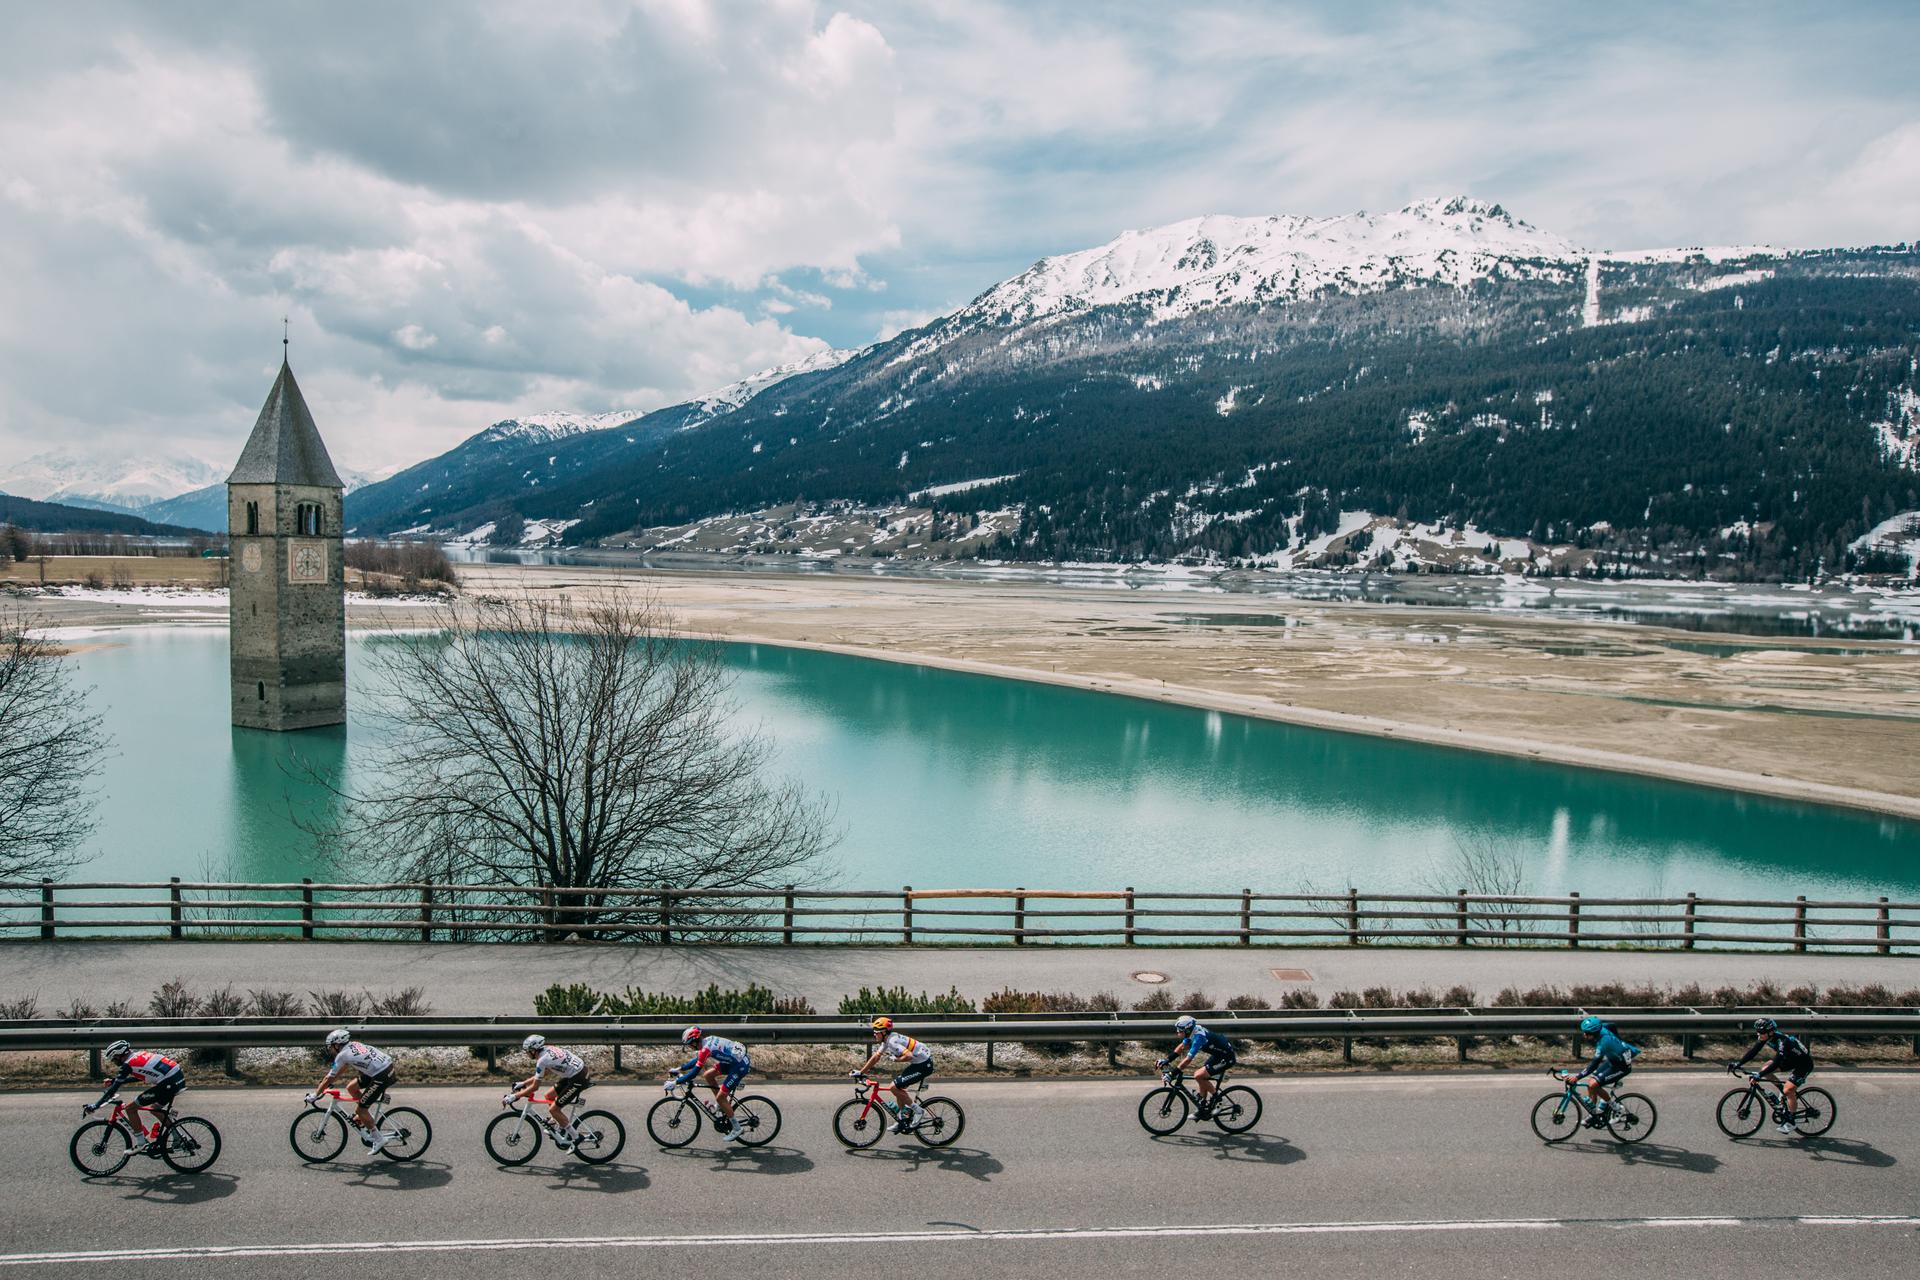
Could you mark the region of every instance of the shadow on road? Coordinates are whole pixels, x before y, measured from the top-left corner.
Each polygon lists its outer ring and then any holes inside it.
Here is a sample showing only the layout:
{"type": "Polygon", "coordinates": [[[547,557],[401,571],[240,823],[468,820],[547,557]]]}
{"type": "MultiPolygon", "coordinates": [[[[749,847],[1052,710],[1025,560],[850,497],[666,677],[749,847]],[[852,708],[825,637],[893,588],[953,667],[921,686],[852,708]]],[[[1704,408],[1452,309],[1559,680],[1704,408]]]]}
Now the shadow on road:
{"type": "Polygon", "coordinates": [[[1158,1136],[1151,1139],[1157,1145],[1208,1151],[1218,1160],[1276,1165],[1285,1165],[1305,1160],[1307,1152],[1282,1138],[1256,1134],[1223,1134],[1195,1133],[1158,1136]]]}
{"type": "Polygon", "coordinates": [[[154,1203],[188,1205],[215,1201],[231,1196],[238,1187],[238,1179],[232,1175],[211,1172],[198,1174],[167,1173],[150,1179],[123,1175],[84,1179],[88,1183],[126,1189],[122,1199],[150,1201],[154,1203]]]}
{"type": "Polygon", "coordinates": [[[849,1156],[904,1165],[906,1172],[916,1172],[926,1167],[943,1172],[960,1172],[980,1182],[991,1181],[993,1175],[1003,1172],[1005,1167],[1001,1161],[983,1150],[955,1147],[933,1148],[921,1147],[876,1148],[846,1152],[849,1156]]]}
{"type": "Polygon", "coordinates": [[[1845,1164],[1871,1168],[1887,1168],[1899,1163],[1895,1157],[1860,1139],[1804,1138],[1795,1140],[1783,1139],[1777,1142],[1768,1142],[1764,1145],[1791,1148],[1797,1146],[1805,1150],[1812,1160],[1845,1164]]]}
{"type": "Polygon", "coordinates": [[[816,1167],[814,1161],[798,1149],[773,1146],[745,1148],[730,1145],[718,1149],[686,1148],[663,1152],[664,1158],[703,1162],[717,1172],[770,1174],[776,1175],[806,1172],[816,1167]]]}
{"type": "Polygon", "coordinates": [[[383,1160],[350,1167],[351,1180],[348,1185],[374,1187],[391,1190],[428,1190],[446,1186],[452,1181],[451,1168],[445,1163],[417,1161],[398,1163],[383,1160]]]}
{"type": "Polygon", "coordinates": [[[525,1176],[541,1176],[547,1179],[545,1185],[553,1189],[591,1191],[609,1193],[642,1190],[652,1183],[647,1169],[642,1166],[615,1162],[599,1165],[591,1165],[575,1161],[568,1162],[545,1168],[524,1167],[502,1170],[507,1173],[525,1176]]]}
{"type": "Polygon", "coordinates": [[[1705,1152],[1697,1152],[1671,1146],[1643,1141],[1638,1143],[1618,1145],[1610,1150],[1623,1165],[1665,1168],[1694,1173],[1713,1174],[1720,1169],[1722,1162],[1719,1157],[1705,1152]]]}

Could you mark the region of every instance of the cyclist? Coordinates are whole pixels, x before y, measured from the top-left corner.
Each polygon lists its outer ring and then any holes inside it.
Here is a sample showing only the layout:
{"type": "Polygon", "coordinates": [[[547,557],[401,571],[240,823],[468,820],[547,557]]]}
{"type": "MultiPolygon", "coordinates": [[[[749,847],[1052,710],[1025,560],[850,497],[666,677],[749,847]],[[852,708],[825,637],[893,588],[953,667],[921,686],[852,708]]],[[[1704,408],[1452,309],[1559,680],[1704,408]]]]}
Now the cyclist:
{"type": "MultiPolygon", "coordinates": [[[[1777,1022],[1769,1017],[1761,1017],[1752,1024],[1755,1042],[1739,1060],[1727,1064],[1730,1071],[1743,1066],[1765,1050],[1771,1052],[1772,1058],[1759,1072],[1759,1076],[1772,1078],[1777,1072],[1784,1072],[1787,1077],[1779,1082],[1787,1102],[1790,1116],[1799,1109],[1798,1088],[1804,1084],[1814,1065],[1810,1051],[1801,1040],[1780,1030],[1777,1022]]],[[[1791,1135],[1797,1131],[1789,1120],[1777,1124],[1777,1132],[1791,1135]]]]}
{"type": "Polygon", "coordinates": [[[1206,1054],[1206,1062],[1193,1073],[1199,1101],[1197,1111],[1201,1120],[1209,1117],[1218,1076],[1237,1064],[1237,1055],[1227,1038],[1204,1027],[1193,1016],[1184,1014],[1174,1021],[1179,1040],[1170,1058],[1160,1060],[1163,1069],[1183,1070],[1202,1053],[1206,1054]],[[1173,1062],[1174,1056],[1180,1059],[1178,1063],[1173,1062]]]}
{"type": "Polygon", "coordinates": [[[515,1085],[503,1099],[503,1105],[510,1105],[520,1098],[532,1096],[549,1076],[553,1077],[554,1087],[546,1099],[556,1142],[563,1150],[571,1148],[576,1138],[576,1132],[568,1120],[563,1108],[576,1100],[592,1083],[583,1058],[568,1050],[548,1045],[543,1035],[531,1034],[523,1040],[522,1049],[536,1061],[533,1075],[515,1085]]]}
{"type": "Polygon", "coordinates": [[[886,1016],[877,1016],[870,1025],[876,1048],[860,1069],[849,1074],[857,1079],[871,1072],[884,1055],[908,1063],[893,1078],[890,1088],[902,1114],[892,1127],[894,1133],[905,1133],[928,1118],[925,1110],[908,1092],[909,1086],[921,1084],[933,1074],[934,1064],[930,1049],[916,1039],[897,1031],[893,1020],[886,1016]]]}
{"type": "Polygon", "coordinates": [[[703,1076],[714,1090],[716,1101],[727,1120],[721,1135],[726,1142],[737,1142],[732,1095],[752,1068],[747,1048],[739,1042],[716,1035],[707,1035],[697,1026],[689,1026],[680,1037],[684,1045],[696,1047],[696,1056],[668,1076],[667,1093],[696,1074],[703,1076]]]}
{"type": "Polygon", "coordinates": [[[1611,1105],[1608,1089],[1629,1074],[1633,1068],[1633,1059],[1642,1052],[1641,1048],[1626,1042],[1617,1029],[1597,1016],[1589,1014],[1583,1017],[1579,1025],[1583,1036],[1596,1040],[1594,1056],[1573,1082],[1576,1086],[1583,1080],[1588,1081],[1587,1092],[1600,1111],[1597,1116],[1592,1115],[1584,1122],[1586,1127],[1602,1127],[1611,1105]]]}
{"type": "Polygon", "coordinates": [[[356,1074],[344,1088],[356,1104],[355,1119],[363,1145],[372,1153],[378,1153],[392,1138],[394,1134],[376,1130],[369,1108],[381,1099],[394,1082],[394,1060],[390,1055],[375,1047],[353,1040],[349,1031],[343,1028],[330,1031],[325,1039],[325,1048],[333,1057],[326,1073],[307,1099],[312,1102],[327,1089],[337,1077],[350,1069],[356,1074]]]}
{"type": "Polygon", "coordinates": [[[158,1118],[150,1131],[141,1121],[140,1108],[146,1107],[163,1111],[186,1085],[185,1073],[176,1061],[152,1051],[134,1051],[127,1040],[121,1039],[110,1044],[102,1055],[114,1069],[115,1075],[108,1081],[100,1099],[83,1107],[84,1114],[91,1114],[106,1104],[121,1087],[138,1079],[145,1087],[126,1108],[125,1119],[136,1139],[132,1150],[158,1158],[161,1150],[155,1143],[161,1129],[158,1118]]]}

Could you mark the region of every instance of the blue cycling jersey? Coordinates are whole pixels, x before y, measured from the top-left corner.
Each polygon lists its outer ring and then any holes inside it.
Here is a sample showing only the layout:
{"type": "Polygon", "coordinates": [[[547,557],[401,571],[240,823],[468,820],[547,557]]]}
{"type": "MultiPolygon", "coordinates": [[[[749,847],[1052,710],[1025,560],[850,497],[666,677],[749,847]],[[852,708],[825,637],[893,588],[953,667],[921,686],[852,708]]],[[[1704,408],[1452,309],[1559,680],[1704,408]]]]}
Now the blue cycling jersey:
{"type": "Polygon", "coordinates": [[[1187,1054],[1232,1055],[1233,1051],[1230,1042],[1227,1038],[1196,1023],[1192,1031],[1181,1045],[1187,1054]]]}
{"type": "Polygon", "coordinates": [[[1594,1055],[1586,1070],[1589,1074],[1604,1067],[1610,1066],[1618,1068],[1630,1066],[1632,1056],[1641,1052],[1640,1048],[1623,1040],[1611,1026],[1602,1028],[1595,1046],[1594,1055]]]}
{"type": "Polygon", "coordinates": [[[746,1047],[739,1042],[715,1035],[708,1035],[700,1041],[698,1054],[681,1066],[676,1074],[677,1078],[683,1079],[705,1066],[710,1059],[731,1070],[750,1067],[750,1059],[746,1047]]]}

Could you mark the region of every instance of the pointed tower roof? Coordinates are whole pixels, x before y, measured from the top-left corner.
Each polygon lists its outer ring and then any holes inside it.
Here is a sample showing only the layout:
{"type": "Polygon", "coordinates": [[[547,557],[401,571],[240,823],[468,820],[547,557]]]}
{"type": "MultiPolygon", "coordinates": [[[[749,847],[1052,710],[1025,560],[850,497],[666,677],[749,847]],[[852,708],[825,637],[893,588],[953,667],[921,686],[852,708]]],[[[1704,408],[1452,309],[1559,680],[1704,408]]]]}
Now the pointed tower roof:
{"type": "Polygon", "coordinates": [[[345,488],[335,470],[288,363],[284,362],[233,472],[225,483],[272,483],[345,488]]]}

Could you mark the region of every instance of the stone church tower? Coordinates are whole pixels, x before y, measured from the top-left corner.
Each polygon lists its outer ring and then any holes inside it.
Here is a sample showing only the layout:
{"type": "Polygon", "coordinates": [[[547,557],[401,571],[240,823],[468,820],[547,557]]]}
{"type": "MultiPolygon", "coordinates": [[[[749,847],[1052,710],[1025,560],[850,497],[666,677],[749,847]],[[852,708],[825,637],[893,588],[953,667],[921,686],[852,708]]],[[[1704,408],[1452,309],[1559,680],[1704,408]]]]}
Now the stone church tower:
{"type": "Polygon", "coordinates": [[[288,364],[283,366],[228,482],[231,567],[230,624],[232,721],[237,726],[283,731],[344,723],[346,703],[342,505],[343,488],[288,364]]]}

